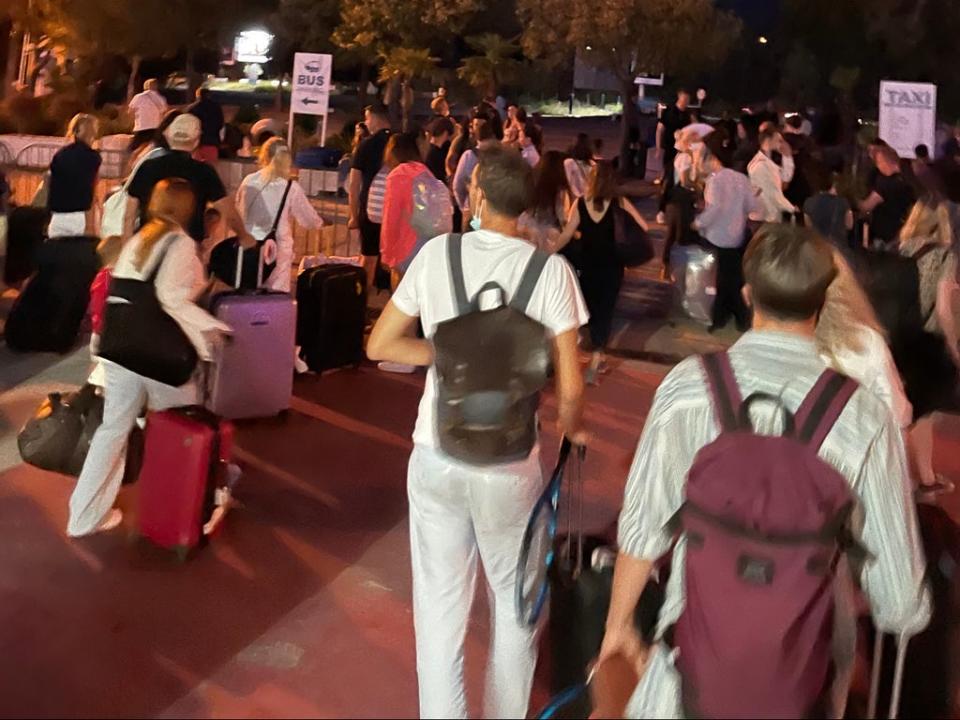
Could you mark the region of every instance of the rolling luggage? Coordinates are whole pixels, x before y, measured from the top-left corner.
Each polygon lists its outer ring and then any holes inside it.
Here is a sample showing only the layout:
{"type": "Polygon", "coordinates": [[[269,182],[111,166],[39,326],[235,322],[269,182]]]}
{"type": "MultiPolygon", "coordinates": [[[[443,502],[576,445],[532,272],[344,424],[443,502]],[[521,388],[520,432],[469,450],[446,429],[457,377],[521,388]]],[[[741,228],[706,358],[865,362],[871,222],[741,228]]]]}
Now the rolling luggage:
{"type": "Polygon", "coordinates": [[[698,246],[674,246],[671,251],[671,268],[674,275],[681,308],[687,316],[699,322],[707,324],[712,322],[713,307],[716,294],[716,257],[713,253],[698,246]]]}
{"type": "Polygon", "coordinates": [[[5,337],[8,347],[16,352],[49,352],[66,353],[75,346],[88,305],[90,286],[101,265],[96,251],[97,239],[89,237],[63,237],[43,243],[39,253],[37,272],[14,303],[5,326],[5,337]]]}
{"type": "Polygon", "coordinates": [[[46,209],[29,206],[12,207],[8,216],[7,247],[3,278],[5,284],[14,286],[30,277],[37,270],[38,254],[43,243],[50,214],[46,209]]]}
{"type": "MultiPolygon", "coordinates": [[[[259,290],[236,290],[218,294],[213,301],[210,312],[233,329],[232,336],[219,346],[209,381],[209,396],[206,406],[214,413],[229,420],[274,416],[289,408],[293,385],[297,304],[288,293],[259,290]]],[[[238,286],[242,267],[242,255],[238,253],[236,271],[236,286],[238,286]]],[[[259,265],[258,286],[262,281],[262,261],[259,265]]]]}
{"type": "Polygon", "coordinates": [[[363,268],[348,264],[328,264],[308,269],[299,275],[297,283],[297,344],[302,347],[301,355],[311,370],[316,372],[348,366],[359,366],[363,356],[363,337],[366,318],[366,277],[363,268]]]}
{"type": "Polygon", "coordinates": [[[168,410],[149,414],[145,434],[142,468],[139,477],[139,504],[138,521],[140,534],[161,548],[176,551],[181,560],[202,541],[204,525],[212,514],[215,506],[217,489],[224,481],[225,474],[222,470],[228,462],[232,451],[233,439],[233,425],[198,406],[168,410]]]}

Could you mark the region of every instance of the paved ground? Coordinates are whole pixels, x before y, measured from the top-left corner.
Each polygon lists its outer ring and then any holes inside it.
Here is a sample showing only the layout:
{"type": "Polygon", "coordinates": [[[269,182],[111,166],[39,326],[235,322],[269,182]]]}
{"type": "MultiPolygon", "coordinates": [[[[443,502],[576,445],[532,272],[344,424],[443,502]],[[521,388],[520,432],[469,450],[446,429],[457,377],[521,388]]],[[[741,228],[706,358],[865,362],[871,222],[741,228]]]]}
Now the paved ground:
{"type": "MultiPolygon", "coordinates": [[[[244,423],[239,426],[238,456],[246,471],[238,494],[244,506],[231,515],[220,535],[184,566],[128,536],[131,528],[83,541],[68,541],[63,532],[72,480],[20,464],[14,434],[47,392],[81,384],[88,366],[83,349],[69,356],[14,356],[0,345],[0,572],[0,717],[412,717],[417,713],[406,526],[405,469],[422,377],[381,374],[372,367],[298,379],[291,413],[286,419],[244,423]]],[[[675,318],[671,290],[656,280],[657,267],[629,275],[617,320],[614,369],[599,388],[589,388],[587,421],[596,438],[586,459],[586,529],[603,530],[615,520],[627,466],[658,382],[675,358],[734,339],[709,337],[697,324],[675,318]]],[[[468,647],[468,681],[472,692],[478,690],[487,636],[485,601],[479,596],[468,647]]],[[[952,421],[939,432],[941,470],[960,476],[960,424],[952,421]]],[[[546,396],[545,463],[556,449],[554,400],[546,396]]],[[[135,506],[135,487],[122,493],[121,504],[129,510],[135,506]]],[[[547,685],[540,677],[533,705],[545,699],[547,685]]]]}

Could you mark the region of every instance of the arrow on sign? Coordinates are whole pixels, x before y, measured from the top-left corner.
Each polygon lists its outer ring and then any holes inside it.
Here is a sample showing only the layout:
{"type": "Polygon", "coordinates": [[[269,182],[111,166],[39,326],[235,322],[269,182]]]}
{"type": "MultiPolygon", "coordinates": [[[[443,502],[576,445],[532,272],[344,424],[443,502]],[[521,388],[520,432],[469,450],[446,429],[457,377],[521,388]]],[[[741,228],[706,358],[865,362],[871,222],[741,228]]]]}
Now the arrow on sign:
{"type": "Polygon", "coordinates": [[[309,105],[318,104],[320,103],[320,101],[307,97],[308,98],[303,98],[301,102],[305,105],[309,105]]]}

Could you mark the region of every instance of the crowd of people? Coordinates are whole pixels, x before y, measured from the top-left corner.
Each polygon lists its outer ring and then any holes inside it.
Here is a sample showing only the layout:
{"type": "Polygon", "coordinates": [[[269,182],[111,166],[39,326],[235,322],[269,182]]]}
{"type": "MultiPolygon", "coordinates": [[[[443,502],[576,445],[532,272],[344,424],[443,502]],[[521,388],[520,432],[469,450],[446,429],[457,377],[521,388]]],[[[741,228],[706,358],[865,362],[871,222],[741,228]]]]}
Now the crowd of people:
{"type": "MultiPolygon", "coordinates": [[[[816,145],[802,117],[745,116],[738,124],[701,122],[683,91],[661,116],[656,140],[664,162],[660,210],[667,227],[663,279],[682,271],[675,249],[695,245],[715,254],[717,271],[711,331],[732,320],[743,334],[728,352],[731,377],[743,397],[764,396],[795,414],[829,367],[859,383],[813,450],[843,478],[857,499],[856,540],[872,557],[863,567],[840,561],[831,570],[837,590],[832,686],[821,688],[832,713],[843,713],[852,671],[856,585],[864,592],[879,630],[911,634],[924,628],[931,614],[913,497],[928,499],[953,487],[933,470],[933,429],[937,412],[956,412],[960,349],[953,309],[957,289],[956,194],[960,147],[949,143],[935,163],[923,149],[908,163],[881,140],[871,144],[865,190],[853,192],[846,160],[816,145]]],[[[566,153],[545,149],[542,128],[521,107],[483,102],[461,121],[452,117],[446,96],[438,93],[423,131],[393,132],[385,107],[371,105],[357,126],[347,185],[350,229],[358,233],[368,292],[375,289],[383,266],[390,272],[391,300],[373,323],[366,354],[389,372],[428,368],[408,474],[417,663],[422,717],[465,717],[464,638],[481,561],[491,597],[491,652],[486,695],[487,713],[495,717],[526,717],[538,648],[538,630],[518,625],[513,604],[517,550],[543,483],[538,443],[519,460],[472,464],[446,454],[438,404],[443,402],[433,340],[467,305],[491,307],[480,295],[493,287],[509,298],[526,293],[525,315],[543,327],[551,347],[560,433],[578,444],[590,442],[583,424],[585,389],[610,368],[605,357],[625,269],[617,250],[617,213],[646,230],[648,222],[622,193],[616,168],[585,134],[566,153]],[[581,347],[591,353],[583,370],[581,347]]],[[[154,281],[159,301],[193,343],[200,358],[209,360],[218,337],[231,331],[198,303],[206,283],[201,260],[212,222],[221,217],[244,249],[260,245],[277,265],[265,282],[275,291],[291,292],[294,223],[316,228],[322,221],[293,177],[291,150],[276,136],[262,144],[260,171],[247,177],[234,200],[209,162],[224,119],[203,91],[186,111],[165,109],[149,82],[135,100],[136,130],[113,277],[154,281]]],[[[621,655],[644,670],[629,712],[631,717],[680,717],[689,707],[669,630],[683,617],[688,591],[682,579],[690,538],[676,538],[672,522],[684,504],[686,478],[699,452],[725,429],[702,359],[696,356],[679,363],[659,386],[629,473],[619,528],[619,551],[601,659],[621,655]],[[656,565],[666,556],[673,567],[653,646],[643,644],[634,625],[635,609],[656,565]]],[[[70,536],[112,529],[122,520],[113,504],[122,481],[125,441],[144,405],[155,409],[196,402],[196,386],[168,387],[108,362],[104,366],[105,413],[70,502],[70,536]]],[[[90,234],[99,156],[91,149],[97,128],[92,118],[78,116],[70,127],[70,143],[53,158],[50,180],[51,236],[90,234]]],[[[774,414],[747,414],[753,428],[782,432],[774,414]]]]}

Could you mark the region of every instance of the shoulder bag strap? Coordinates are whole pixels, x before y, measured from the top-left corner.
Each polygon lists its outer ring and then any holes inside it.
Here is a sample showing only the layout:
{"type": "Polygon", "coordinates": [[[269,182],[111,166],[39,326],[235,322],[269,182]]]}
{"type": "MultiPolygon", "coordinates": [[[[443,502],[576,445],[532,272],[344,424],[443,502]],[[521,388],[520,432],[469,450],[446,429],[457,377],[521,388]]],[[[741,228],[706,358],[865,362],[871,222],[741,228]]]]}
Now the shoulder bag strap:
{"type": "Polygon", "coordinates": [[[450,275],[456,309],[458,316],[466,314],[472,309],[466,293],[465,282],[463,273],[461,233],[450,233],[447,237],[447,246],[450,275]]]}
{"type": "Polygon", "coordinates": [[[166,254],[176,238],[175,234],[170,233],[167,239],[163,241],[164,244],[159,254],[159,256],[150,274],[145,281],[151,285],[154,285],[157,277],[163,264],[166,254]]]}
{"type": "Polygon", "coordinates": [[[727,353],[723,351],[704,355],[700,358],[707,376],[708,384],[718,423],[722,432],[731,432],[739,429],[738,412],[742,402],[742,397],[727,353]]]}
{"type": "Polygon", "coordinates": [[[547,262],[549,258],[548,254],[540,250],[535,250],[530,257],[515,293],[509,304],[511,308],[525,313],[547,262]]]}
{"type": "Polygon", "coordinates": [[[293,181],[292,179],[288,179],[281,201],[280,205],[277,211],[270,231],[266,237],[269,238],[275,238],[278,230],[281,217],[286,204],[293,181]]]}
{"type": "Polygon", "coordinates": [[[835,424],[847,403],[859,386],[855,381],[831,369],[827,369],[821,375],[795,414],[799,440],[817,451],[835,424]]]}

